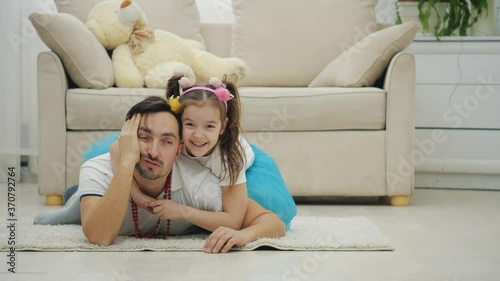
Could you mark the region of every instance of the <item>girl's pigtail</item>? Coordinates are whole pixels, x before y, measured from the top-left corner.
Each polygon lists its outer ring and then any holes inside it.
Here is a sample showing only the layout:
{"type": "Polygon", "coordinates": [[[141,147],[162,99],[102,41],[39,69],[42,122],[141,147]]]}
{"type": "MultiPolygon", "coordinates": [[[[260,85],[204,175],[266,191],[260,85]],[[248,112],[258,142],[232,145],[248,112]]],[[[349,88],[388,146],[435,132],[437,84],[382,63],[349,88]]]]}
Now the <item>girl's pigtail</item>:
{"type": "Polygon", "coordinates": [[[170,106],[172,111],[178,114],[181,112],[181,104],[179,100],[181,91],[180,80],[184,78],[185,77],[179,76],[175,76],[168,80],[168,82],[166,92],[166,96],[167,102],[170,106]]]}
{"type": "Polygon", "coordinates": [[[239,93],[235,85],[231,83],[227,83],[226,88],[234,97],[227,102],[227,110],[226,115],[228,119],[228,124],[227,124],[224,132],[221,137],[220,141],[221,153],[227,155],[227,162],[229,170],[230,180],[230,185],[234,185],[237,180],[239,173],[244,167],[245,158],[244,157],[245,153],[239,140],[239,136],[241,131],[240,120],[241,109],[239,93]]]}
{"type": "Polygon", "coordinates": [[[184,76],[174,76],[168,80],[166,92],[166,98],[167,100],[171,97],[177,98],[180,97],[180,91],[179,80],[184,76]]]}

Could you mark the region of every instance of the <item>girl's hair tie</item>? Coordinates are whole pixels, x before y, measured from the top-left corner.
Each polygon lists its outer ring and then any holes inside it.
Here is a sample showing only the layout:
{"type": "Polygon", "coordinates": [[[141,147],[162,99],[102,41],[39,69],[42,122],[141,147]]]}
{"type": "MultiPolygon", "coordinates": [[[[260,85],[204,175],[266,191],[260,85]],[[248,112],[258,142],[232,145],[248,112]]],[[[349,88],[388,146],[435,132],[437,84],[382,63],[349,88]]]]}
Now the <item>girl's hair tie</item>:
{"type": "Polygon", "coordinates": [[[178,82],[179,86],[183,89],[188,87],[192,84],[191,83],[188,77],[183,77],[181,78],[180,78],[178,82]]]}
{"type": "Polygon", "coordinates": [[[167,104],[171,107],[171,111],[177,114],[181,113],[180,112],[181,106],[180,100],[179,102],[179,97],[175,97],[171,96],[168,100],[167,98],[167,104]]]}
{"type": "Polygon", "coordinates": [[[226,88],[226,85],[222,83],[222,81],[216,77],[211,77],[209,80],[209,84],[215,88],[219,88],[221,87],[226,88]]]}

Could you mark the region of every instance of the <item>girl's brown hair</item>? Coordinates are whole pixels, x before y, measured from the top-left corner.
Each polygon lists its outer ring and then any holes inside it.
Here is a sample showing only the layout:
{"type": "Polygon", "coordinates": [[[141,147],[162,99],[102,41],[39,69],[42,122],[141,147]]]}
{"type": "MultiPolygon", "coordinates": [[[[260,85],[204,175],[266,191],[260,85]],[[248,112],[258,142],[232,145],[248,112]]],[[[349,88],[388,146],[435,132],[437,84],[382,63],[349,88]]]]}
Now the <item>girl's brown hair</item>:
{"type": "MultiPolygon", "coordinates": [[[[179,81],[181,77],[173,77],[168,81],[166,95],[167,100],[171,97],[178,97],[181,104],[180,112],[181,116],[186,106],[195,104],[199,106],[205,103],[209,103],[219,109],[221,124],[224,124],[225,118],[228,117],[228,122],[222,134],[219,138],[219,145],[221,153],[221,161],[224,172],[223,179],[229,174],[230,186],[234,185],[237,181],[238,177],[244,166],[245,156],[242,146],[239,140],[239,135],[241,130],[240,123],[240,114],[241,110],[239,94],[235,85],[231,83],[226,84],[226,89],[234,96],[231,100],[227,101],[227,113],[226,106],[223,102],[219,101],[214,93],[204,90],[194,90],[180,97],[180,88],[179,81]]],[[[210,85],[203,85],[208,88],[215,89],[210,85]]],[[[184,92],[190,88],[185,88],[184,92]]],[[[226,82],[222,81],[225,85],[226,82]]]]}

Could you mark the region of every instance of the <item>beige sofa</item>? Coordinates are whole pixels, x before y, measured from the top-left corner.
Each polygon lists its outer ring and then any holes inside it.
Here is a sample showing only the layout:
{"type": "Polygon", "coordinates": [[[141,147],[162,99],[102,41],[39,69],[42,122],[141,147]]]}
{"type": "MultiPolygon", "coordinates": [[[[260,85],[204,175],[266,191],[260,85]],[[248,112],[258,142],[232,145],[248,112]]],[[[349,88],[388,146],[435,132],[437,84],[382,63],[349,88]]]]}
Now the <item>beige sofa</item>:
{"type": "MultiPolygon", "coordinates": [[[[414,188],[414,173],[411,158],[414,145],[414,102],[415,68],[413,54],[400,52],[391,57],[382,75],[372,87],[307,87],[311,80],[343,50],[362,39],[340,40],[337,54],[324,55],[319,52],[299,52],[295,45],[312,44],[314,38],[304,38],[309,42],[300,42],[299,36],[292,45],[285,37],[287,31],[283,30],[283,45],[279,48],[273,43],[272,30],[268,33],[262,32],[255,39],[250,31],[259,29],[251,19],[252,1],[234,1],[235,24],[201,24],[201,31],[207,50],[221,57],[239,56],[251,67],[248,75],[239,83],[243,110],[243,127],[249,140],[262,148],[275,159],[292,194],[295,198],[374,197],[389,197],[393,205],[407,205],[414,188]],[[275,49],[266,54],[263,42],[275,49]],[[297,61],[297,56],[307,56],[307,60],[297,61]],[[287,63],[295,63],[291,70],[287,63]],[[317,65],[303,65],[310,62],[317,65]],[[252,54],[257,49],[260,53],[252,54]]],[[[91,142],[109,132],[115,132],[120,129],[126,112],[131,106],[148,95],[164,95],[163,89],[129,89],[109,87],[101,89],[80,88],[71,80],[59,55],[54,52],[42,52],[38,58],[39,148],[39,193],[46,196],[48,204],[57,204],[66,187],[77,184],[82,151],[86,150],[91,142]]],[[[331,1],[339,14],[353,12],[342,8],[350,1],[331,1]]],[[[330,37],[340,30],[359,30],[359,27],[345,25],[331,27],[330,37]]],[[[264,22],[270,18],[259,13],[257,22],[264,22]]],[[[300,5],[309,2],[298,0],[287,2],[297,2],[300,6],[289,8],[303,10],[300,5]]],[[[365,22],[358,23],[365,28],[374,15],[365,22]]],[[[286,17],[276,16],[275,21],[286,21],[286,17]]],[[[375,5],[376,1],[364,0],[364,4],[375,5]]],[[[309,24],[305,15],[301,25],[309,24]]],[[[291,26],[285,22],[281,26],[291,26]]]]}

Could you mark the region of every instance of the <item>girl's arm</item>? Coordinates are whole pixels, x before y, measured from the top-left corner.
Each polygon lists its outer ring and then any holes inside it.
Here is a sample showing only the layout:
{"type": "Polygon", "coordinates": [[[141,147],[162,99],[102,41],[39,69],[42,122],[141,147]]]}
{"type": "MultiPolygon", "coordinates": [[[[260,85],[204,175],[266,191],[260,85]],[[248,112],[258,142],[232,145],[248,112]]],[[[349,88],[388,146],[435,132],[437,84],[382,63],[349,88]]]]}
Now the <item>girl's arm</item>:
{"type": "Polygon", "coordinates": [[[146,202],[146,207],[150,207],[153,209],[153,213],[163,220],[169,219],[173,220],[180,219],[184,220],[210,231],[214,231],[219,227],[223,226],[238,230],[240,229],[247,209],[248,201],[247,192],[245,183],[232,186],[228,192],[228,187],[223,187],[223,212],[214,212],[201,210],[196,208],[180,204],[170,200],[153,200],[147,203],[146,202]]]}
{"type": "Polygon", "coordinates": [[[227,223],[217,226],[225,226],[230,227],[234,229],[240,229],[246,212],[248,203],[248,199],[246,183],[242,183],[229,187],[222,187],[222,193],[223,213],[227,213],[227,223]]]}

